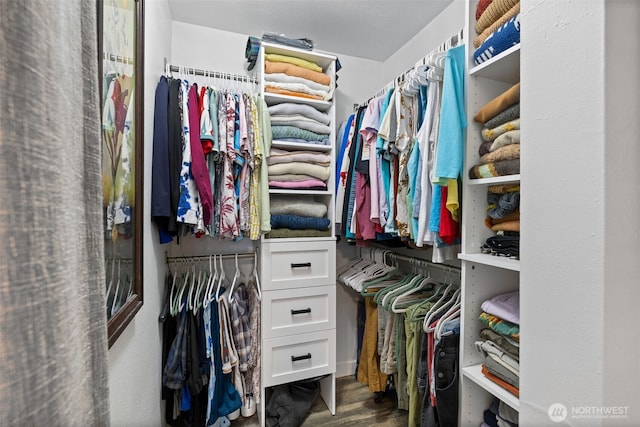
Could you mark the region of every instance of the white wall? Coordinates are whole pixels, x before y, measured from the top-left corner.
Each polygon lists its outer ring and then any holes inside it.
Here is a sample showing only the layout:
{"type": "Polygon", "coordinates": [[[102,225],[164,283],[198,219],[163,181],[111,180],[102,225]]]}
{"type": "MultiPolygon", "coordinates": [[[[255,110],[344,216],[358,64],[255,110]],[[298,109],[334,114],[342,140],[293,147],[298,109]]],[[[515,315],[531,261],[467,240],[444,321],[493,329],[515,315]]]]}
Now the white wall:
{"type": "Polygon", "coordinates": [[[465,0],[454,0],[451,4],[395,53],[384,62],[384,76],[383,84],[392,80],[407,70],[450,37],[457,33],[464,27],[465,19],[465,0]]]}
{"type": "Polygon", "coordinates": [[[572,1],[522,0],[521,104],[522,122],[521,209],[528,218],[522,222],[521,263],[521,418],[528,426],[549,424],[547,410],[552,403],[561,403],[569,409],[566,425],[638,425],[638,350],[637,313],[640,241],[638,234],[640,206],[637,182],[640,150],[637,145],[639,104],[637,75],[640,70],[638,25],[640,16],[638,2],[590,0],[587,9],[572,1]],[[629,419],[614,421],[598,418],[583,420],[571,419],[573,407],[630,406],[629,419]]]}
{"type": "Polygon", "coordinates": [[[124,426],[162,426],[161,387],[161,332],[158,321],[163,288],[164,256],[163,249],[157,244],[157,233],[150,221],[150,198],[151,168],[155,88],[159,77],[164,71],[164,57],[171,57],[171,18],[167,0],[162,0],[145,1],[145,74],[144,78],[145,108],[144,208],[143,218],[144,224],[143,246],[144,250],[144,304],[131,323],[125,330],[109,351],[109,377],[111,425],[115,427],[124,426]]]}

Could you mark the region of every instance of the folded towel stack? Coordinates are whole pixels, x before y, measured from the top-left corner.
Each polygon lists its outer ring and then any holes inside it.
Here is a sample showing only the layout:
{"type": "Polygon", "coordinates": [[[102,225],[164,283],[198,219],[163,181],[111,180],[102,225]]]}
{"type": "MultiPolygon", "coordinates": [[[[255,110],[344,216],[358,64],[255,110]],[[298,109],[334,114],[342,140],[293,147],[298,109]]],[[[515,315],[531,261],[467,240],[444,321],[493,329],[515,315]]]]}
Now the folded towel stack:
{"type": "Polygon", "coordinates": [[[515,45],[520,44],[520,4],[519,0],[493,0],[489,1],[483,0],[478,3],[476,11],[476,23],[475,28],[478,35],[474,40],[473,45],[477,48],[474,54],[474,62],[478,65],[488,60],[515,45]]]}

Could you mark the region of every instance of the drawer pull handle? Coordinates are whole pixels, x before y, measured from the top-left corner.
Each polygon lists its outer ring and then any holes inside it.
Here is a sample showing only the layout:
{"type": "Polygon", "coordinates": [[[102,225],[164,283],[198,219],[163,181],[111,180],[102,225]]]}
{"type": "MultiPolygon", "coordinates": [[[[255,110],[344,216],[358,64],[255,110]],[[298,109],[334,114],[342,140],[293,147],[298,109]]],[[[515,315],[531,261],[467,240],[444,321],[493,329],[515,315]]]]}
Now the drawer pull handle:
{"type": "Polygon", "coordinates": [[[291,361],[294,362],[307,359],[311,359],[311,353],[307,353],[306,355],[296,356],[291,356],[291,361]]]}
{"type": "Polygon", "coordinates": [[[292,263],[290,264],[292,269],[295,268],[310,268],[311,266],[311,262],[306,262],[308,263],[292,263]]]}
{"type": "Polygon", "coordinates": [[[312,313],[311,312],[311,308],[305,308],[307,309],[293,310],[292,308],[291,313],[291,315],[306,314],[312,313]]]}

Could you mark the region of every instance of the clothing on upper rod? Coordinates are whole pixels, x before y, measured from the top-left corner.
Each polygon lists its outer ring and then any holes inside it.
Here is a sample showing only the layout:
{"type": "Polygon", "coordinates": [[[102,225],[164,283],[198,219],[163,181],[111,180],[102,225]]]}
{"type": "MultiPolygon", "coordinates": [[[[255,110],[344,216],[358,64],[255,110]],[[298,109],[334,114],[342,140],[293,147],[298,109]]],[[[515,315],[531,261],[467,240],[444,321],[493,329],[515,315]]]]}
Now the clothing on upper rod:
{"type": "Polygon", "coordinates": [[[383,95],[374,98],[349,118],[350,127],[343,130],[338,138],[342,140],[338,175],[340,179],[337,194],[337,219],[341,224],[341,232],[351,243],[362,244],[366,241],[396,240],[411,241],[418,247],[433,245],[432,262],[443,262],[456,259],[459,250],[460,232],[459,221],[460,205],[459,188],[466,121],[464,106],[464,45],[451,46],[458,36],[441,45],[446,51],[435,50],[423,60],[429,67],[419,67],[383,95]]]}
{"type": "Polygon", "coordinates": [[[165,281],[165,296],[159,320],[163,323],[163,370],[162,374],[163,398],[166,402],[165,421],[170,425],[224,425],[237,417],[236,410],[244,416],[252,416],[260,399],[260,340],[252,337],[259,337],[260,321],[260,288],[257,270],[257,252],[241,254],[214,254],[207,256],[181,257],[167,257],[168,270],[165,281]],[[252,259],[250,274],[241,271],[240,260],[252,259]]]}
{"type": "Polygon", "coordinates": [[[265,162],[266,149],[271,139],[267,106],[263,98],[254,94],[255,87],[248,85],[249,79],[242,81],[223,80],[231,74],[208,72],[198,74],[198,70],[166,65],[168,71],[177,69],[177,75],[162,76],[157,84],[154,123],[154,144],[152,174],[152,217],[158,226],[161,244],[187,233],[200,237],[205,235],[230,240],[238,240],[246,237],[255,240],[270,230],[268,187],[265,162]]]}

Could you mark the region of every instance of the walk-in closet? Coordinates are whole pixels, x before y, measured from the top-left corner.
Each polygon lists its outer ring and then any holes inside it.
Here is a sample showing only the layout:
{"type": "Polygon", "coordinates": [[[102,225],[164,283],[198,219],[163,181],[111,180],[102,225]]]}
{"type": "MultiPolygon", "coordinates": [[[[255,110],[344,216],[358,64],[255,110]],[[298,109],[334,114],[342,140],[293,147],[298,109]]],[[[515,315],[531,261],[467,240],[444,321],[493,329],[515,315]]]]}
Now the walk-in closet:
{"type": "Polygon", "coordinates": [[[390,427],[517,426],[640,426],[639,310],[640,194],[637,188],[640,124],[640,2],[633,0],[484,0],[348,1],[86,0],[58,3],[0,1],[0,186],[0,394],[0,426],[43,425],[182,426],[248,427],[377,425],[390,427]]]}

